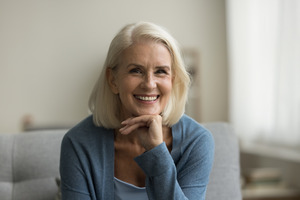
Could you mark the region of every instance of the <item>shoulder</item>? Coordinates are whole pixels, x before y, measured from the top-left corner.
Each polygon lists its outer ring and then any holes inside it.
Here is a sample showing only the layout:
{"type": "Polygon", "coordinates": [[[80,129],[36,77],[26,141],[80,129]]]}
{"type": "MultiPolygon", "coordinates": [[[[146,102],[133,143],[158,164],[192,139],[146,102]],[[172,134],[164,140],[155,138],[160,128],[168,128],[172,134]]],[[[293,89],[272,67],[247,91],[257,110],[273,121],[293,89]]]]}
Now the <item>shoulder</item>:
{"type": "Polygon", "coordinates": [[[187,168],[187,166],[196,166],[203,167],[205,169],[210,169],[213,162],[214,152],[214,139],[210,131],[193,119],[186,115],[183,115],[179,121],[172,127],[173,141],[173,149],[172,156],[177,166],[179,171],[187,168]]]}
{"type": "Polygon", "coordinates": [[[113,130],[104,128],[105,127],[98,127],[94,125],[92,116],[89,116],[80,122],[75,126],[68,131],[64,136],[62,145],[64,145],[64,143],[72,143],[73,145],[80,146],[86,146],[86,147],[103,144],[108,143],[113,137],[113,130]]]}
{"type": "Polygon", "coordinates": [[[203,158],[211,160],[213,159],[214,151],[215,146],[214,139],[210,131],[193,119],[186,115],[183,115],[179,121],[179,122],[175,124],[172,128],[173,142],[173,155],[175,160],[185,157],[187,158],[191,155],[195,158],[199,157],[199,159],[203,159],[203,158]]]}
{"type": "Polygon", "coordinates": [[[66,136],[71,137],[80,137],[82,136],[87,137],[96,133],[98,134],[96,135],[102,135],[112,131],[112,130],[104,128],[105,127],[98,127],[93,123],[93,119],[92,115],[90,116],[89,116],[84,119],[72,128],[66,133],[66,136]]]}
{"type": "Polygon", "coordinates": [[[211,143],[213,146],[213,137],[209,130],[207,129],[199,123],[190,117],[186,115],[183,115],[179,121],[172,127],[172,131],[174,132],[173,137],[174,137],[180,140],[189,140],[191,141],[200,140],[203,142],[205,141],[211,143]]]}

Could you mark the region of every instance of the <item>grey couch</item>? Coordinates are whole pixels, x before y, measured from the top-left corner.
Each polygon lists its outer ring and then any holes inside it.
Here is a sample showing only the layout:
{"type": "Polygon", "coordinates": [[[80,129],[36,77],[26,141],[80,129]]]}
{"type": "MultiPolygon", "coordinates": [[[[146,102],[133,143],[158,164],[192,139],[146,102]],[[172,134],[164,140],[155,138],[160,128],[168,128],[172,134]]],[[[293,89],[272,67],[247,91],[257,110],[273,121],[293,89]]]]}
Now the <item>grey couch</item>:
{"type": "MultiPolygon", "coordinates": [[[[54,200],[58,189],[55,179],[59,176],[59,166],[60,144],[63,136],[67,130],[49,130],[47,131],[41,131],[29,132],[18,134],[0,134],[0,200],[54,200]]],[[[213,133],[215,141],[215,159],[207,192],[207,200],[241,200],[241,194],[239,180],[239,156],[238,143],[236,138],[228,124],[222,123],[212,123],[204,125],[213,133]]]]}

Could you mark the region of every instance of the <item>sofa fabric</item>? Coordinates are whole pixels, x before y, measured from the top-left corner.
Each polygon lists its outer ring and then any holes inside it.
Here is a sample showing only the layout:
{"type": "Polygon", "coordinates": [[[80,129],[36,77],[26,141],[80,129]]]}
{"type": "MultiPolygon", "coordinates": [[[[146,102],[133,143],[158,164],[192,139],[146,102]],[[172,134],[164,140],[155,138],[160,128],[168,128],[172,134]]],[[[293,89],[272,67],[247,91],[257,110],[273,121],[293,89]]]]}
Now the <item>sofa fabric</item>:
{"type": "Polygon", "coordinates": [[[59,176],[59,166],[60,144],[63,136],[66,132],[66,130],[61,130],[57,131],[49,131],[27,132],[20,134],[0,134],[0,200],[53,200],[57,190],[55,178],[59,176]]]}
{"type": "MultiPolygon", "coordinates": [[[[0,200],[54,200],[57,196],[58,189],[57,187],[56,178],[59,177],[59,162],[61,139],[68,130],[48,130],[44,131],[40,131],[26,132],[18,134],[0,134],[0,200]]],[[[207,190],[206,200],[241,200],[241,193],[239,180],[240,174],[238,141],[229,125],[225,123],[211,123],[203,125],[211,131],[215,141],[215,156],[214,163],[210,177],[210,181],[207,190]]]]}
{"type": "Polygon", "coordinates": [[[206,124],[205,127],[210,130],[214,137],[215,143],[215,155],[213,167],[210,176],[210,181],[208,185],[206,199],[209,200],[242,200],[240,178],[240,168],[239,151],[239,147],[238,140],[232,129],[228,124],[224,123],[212,123],[210,124],[206,124]]]}

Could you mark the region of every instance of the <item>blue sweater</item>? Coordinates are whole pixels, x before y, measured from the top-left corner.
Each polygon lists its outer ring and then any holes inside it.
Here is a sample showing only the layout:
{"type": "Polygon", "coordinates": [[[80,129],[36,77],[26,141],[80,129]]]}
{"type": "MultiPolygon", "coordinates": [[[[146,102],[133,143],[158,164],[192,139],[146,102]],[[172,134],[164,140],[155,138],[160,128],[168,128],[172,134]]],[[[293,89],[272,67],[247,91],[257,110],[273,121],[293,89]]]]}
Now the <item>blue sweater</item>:
{"type": "MultiPolygon", "coordinates": [[[[171,154],[164,143],[150,150],[135,158],[135,160],[146,174],[146,189],[149,200],[167,200],[176,199],[180,200],[187,199],[204,200],[210,172],[213,164],[214,148],[214,143],[213,138],[209,131],[204,128],[188,116],[184,115],[172,128],[173,140],[171,154]]],[[[96,127],[93,122],[91,115],[68,132],[64,137],[62,142],[60,164],[62,200],[114,200],[114,130],[101,127],[96,127]]]]}

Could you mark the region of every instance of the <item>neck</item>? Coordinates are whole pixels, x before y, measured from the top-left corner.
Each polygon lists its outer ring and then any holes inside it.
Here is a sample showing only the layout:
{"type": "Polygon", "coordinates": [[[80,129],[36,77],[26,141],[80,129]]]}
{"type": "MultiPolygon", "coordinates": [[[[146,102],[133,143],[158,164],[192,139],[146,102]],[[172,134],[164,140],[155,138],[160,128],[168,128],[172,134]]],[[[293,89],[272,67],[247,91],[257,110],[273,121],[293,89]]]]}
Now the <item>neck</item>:
{"type": "Polygon", "coordinates": [[[115,128],[114,134],[114,138],[115,142],[125,143],[138,144],[138,139],[137,134],[139,134],[135,131],[127,135],[122,135],[117,128],[116,130],[115,128]]]}

